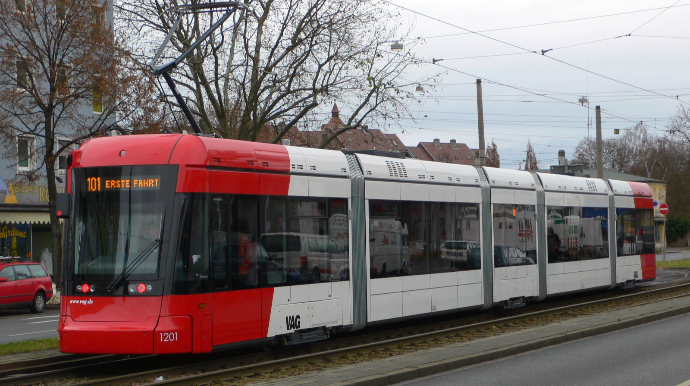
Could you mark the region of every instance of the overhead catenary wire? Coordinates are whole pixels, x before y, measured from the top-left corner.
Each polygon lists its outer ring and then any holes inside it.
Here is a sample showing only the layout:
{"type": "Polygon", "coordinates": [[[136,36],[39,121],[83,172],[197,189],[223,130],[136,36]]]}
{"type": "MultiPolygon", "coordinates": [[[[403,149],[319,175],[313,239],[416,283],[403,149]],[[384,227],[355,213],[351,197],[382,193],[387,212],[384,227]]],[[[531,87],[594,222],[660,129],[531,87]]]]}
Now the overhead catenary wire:
{"type": "MultiPolygon", "coordinates": [[[[534,53],[562,64],[599,77],[634,88],[671,99],[675,99],[684,104],[690,105],[690,103],[671,96],[652,91],[632,84],[627,82],[621,81],[606,75],[601,74],[581,67],[545,54],[547,52],[551,50],[551,49],[536,51],[496,38],[484,34],[480,32],[474,31],[450,22],[423,13],[391,2],[390,0],[383,0],[383,2],[390,5],[423,17],[467,32],[468,33],[482,37],[486,39],[500,43],[524,51],[534,53]]],[[[442,66],[438,64],[438,61],[434,60],[432,64],[442,66]]]]}
{"type": "Polygon", "coordinates": [[[633,31],[629,33],[632,34],[643,27],[656,18],[665,12],[669,9],[677,4],[681,0],[677,0],[676,2],[669,6],[665,8],[660,12],[656,15],[641,25],[633,30],[633,31]]]}
{"type": "MultiPolygon", "coordinates": [[[[609,17],[613,17],[660,10],[666,10],[673,7],[682,7],[689,6],[690,4],[681,4],[679,5],[673,5],[669,7],[660,7],[641,10],[632,11],[615,13],[595,16],[586,17],[539,23],[529,24],[517,26],[505,27],[482,30],[476,32],[492,32],[508,30],[543,26],[557,24],[575,22],[609,17]]],[[[471,34],[471,32],[463,32],[465,33],[451,34],[437,35],[422,37],[417,38],[419,39],[431,39],[464,35],[471,34]]]]}

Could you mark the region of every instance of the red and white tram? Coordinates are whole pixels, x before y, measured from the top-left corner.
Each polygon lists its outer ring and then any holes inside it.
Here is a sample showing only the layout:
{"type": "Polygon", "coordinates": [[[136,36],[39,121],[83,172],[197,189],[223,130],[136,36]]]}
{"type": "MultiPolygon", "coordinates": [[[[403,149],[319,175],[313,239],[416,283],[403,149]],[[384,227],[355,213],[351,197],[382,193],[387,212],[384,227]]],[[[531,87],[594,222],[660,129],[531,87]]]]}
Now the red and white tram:
{"type": "Polygon", "coordinates": [[[289,344],[321,339],[338,330],[352,330],[397,319],[497,305],[509,307],[563,293],[631,284],[655,278],[654,231],[651,191],[646,184],[436,163],[416,160],[230,140],[191,135],[140,135],[92,139],[73,152],[68,164],[69,227],[59,333],[62,353],[201,353],[248,344],[283,342],[289,344]]]}

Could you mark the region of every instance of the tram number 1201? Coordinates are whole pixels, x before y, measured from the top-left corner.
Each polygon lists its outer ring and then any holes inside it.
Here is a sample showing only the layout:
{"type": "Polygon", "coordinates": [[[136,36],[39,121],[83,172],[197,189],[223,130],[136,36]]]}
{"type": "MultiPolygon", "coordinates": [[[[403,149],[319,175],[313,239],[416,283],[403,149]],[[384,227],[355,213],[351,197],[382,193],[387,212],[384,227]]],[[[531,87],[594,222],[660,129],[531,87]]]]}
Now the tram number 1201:
{"type": "Polygon", "coordinates": [[[161,333],[161,342],[174,342],[178,340],[178,333],[176,332],[172,332],[170,333],[161,333]]]}

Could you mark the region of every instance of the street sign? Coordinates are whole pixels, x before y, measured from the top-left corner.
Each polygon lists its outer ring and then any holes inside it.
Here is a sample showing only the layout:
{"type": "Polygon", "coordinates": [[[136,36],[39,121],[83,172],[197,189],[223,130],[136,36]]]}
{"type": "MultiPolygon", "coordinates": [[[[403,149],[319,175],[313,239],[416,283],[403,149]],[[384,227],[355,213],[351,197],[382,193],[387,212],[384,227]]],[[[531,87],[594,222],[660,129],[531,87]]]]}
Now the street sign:
{"type": "Polygon", "coordinates": [[[653,201],[653,206],[656,207],[660,206],[659,205],[659,202],[656,200],[653,201]]]}
{"type": "Polygon", "coordinates": [[[666,203],[662,203],[659,207],[659,213],[662,215],[666,215],[668,213],[668,209],[669,209],[667,204],[666,203]]]}

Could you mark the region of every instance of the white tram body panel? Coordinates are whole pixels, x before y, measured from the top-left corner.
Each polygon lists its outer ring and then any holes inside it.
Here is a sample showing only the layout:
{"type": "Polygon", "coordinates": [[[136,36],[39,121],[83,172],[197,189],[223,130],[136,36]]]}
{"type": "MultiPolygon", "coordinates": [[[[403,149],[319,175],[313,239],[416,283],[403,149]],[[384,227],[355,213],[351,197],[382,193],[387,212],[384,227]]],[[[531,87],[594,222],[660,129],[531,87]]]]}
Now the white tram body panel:
{"type": "Polygon", "coordinates": [[[336,327],[352,324],[350,303],[351,293],[349,282],[333,282],[294,286],[276,287],[274,291],[268,331],[268,337],[290,333],[298,330],[319,327],[336,327]]]}
{"type": "MultiPolygon", "coordinates": [[[[481,195],[478,172],[474,167],[445,164],[408,159],[391,159],[367,155],[357,154],[365,179],[365,191],[367,223],[371,221],[369,217],[371,200],[384,200],[453,203],[472,203],[481,208],[481,195]]],[[[475,270],[422,274],[415,274],[413,270],[409,275],[404,275],[372,279],[367,278],[367,322],[374,322],[435,312],[477,307],[483,305],[482,269],[475,270]]],[[[367,266],[372,265],[372,249],[380,248],[378,238],[374,233],[380,229],[374,226],[367,228],[367,266]]],[[[401,224],[402,231],[405,235],[409,230],[401,224]]],[[[481,224],[476,224],[477,229],[481,229],[481,224]]]]}
{"type": "MultiPolygon", "coordinates": [[[[353,310],[351,281],[330,281],[319,283],[278,287],[274,288],[268,331],[268,337],[290,333],[299,330],[320,327],[337,327],[351,325],[353,321],[353,310]]],[[[348,208],[350,208],[351,185],[348,163],[343,153],[326,150],[286,146],[290,159],[290,183],[287,195],[297,197],[341,198],[348,199],[348,208]]],[[[324,236],[335,240],[339,236],[348,238],[351,245],[351,222],[348,218],[347,224],[341,224],[338,232],[347,234],[331,235],[324,236]]],[[[328,219],[332,229],[334,222],[345,222],[334,218],[340,214],[328,219]]],[[[348,253],[348,265],[352,264],[352,256],[348,253]]]]}
{"type": "Polygon", "coordinates": [[[593,251],[593,256],[601,257],[584,260],[579,257],[564,257],[562,261],[550,261],[547,265],[547,294],[552,295],[567,292],[611,286],[611,256],[607,254],[608,242],[608,234],[602,233],[602,220],[606,225],[608,220],[603,216],[593,216],[586,218],[572,215],[561,218],[556,208],[596,208],[606,214],[609,204],[609,188],[603,180],[544,173],[537,173],[545,192],[547,235],[553,234],[568,235],[565,241],[561,236],[560,241],[565,248],[585,248],[589,251],[593,251]],[[577,228],[577,232],[572,232],[572,228],[577,228]]]}
{"type": "Polygon", "coordinates": [[[350,194],[349,166],[343,153],[319,149],[286,146],[290,158],[291,170],[289,192],[290,196],[349,198],[350,194]]]}

